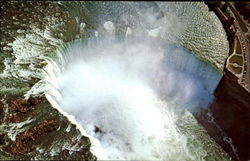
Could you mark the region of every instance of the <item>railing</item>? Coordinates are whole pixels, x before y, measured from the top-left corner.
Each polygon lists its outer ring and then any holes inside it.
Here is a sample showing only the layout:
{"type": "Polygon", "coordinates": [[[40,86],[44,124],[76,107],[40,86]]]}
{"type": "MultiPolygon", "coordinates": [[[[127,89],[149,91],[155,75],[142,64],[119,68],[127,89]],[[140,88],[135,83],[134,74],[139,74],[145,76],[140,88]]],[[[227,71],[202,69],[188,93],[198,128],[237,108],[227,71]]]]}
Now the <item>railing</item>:
{"type": "Polygon", "coordinates": [[[210,10],[214,11],[214,12],[218,17],[222,23],[225,30],[226,31],[229,43],[229,47],[230,47],[227,60],[225,66],[225,71],[229,71],[237,77],[237,81],[239,85],[240,85],[249,92],[250,92],[250,79],[248,74],[250,71],[249,65],[250,62],[247,62],[247,57],[248,59],[250,53],[249,48],[246,47],[247,43],[244,37],[246,37],[245,33],[249,31],[246,25],[237,11],[234,7],[230,2],[205,2],[208,6],[210,10]]]}

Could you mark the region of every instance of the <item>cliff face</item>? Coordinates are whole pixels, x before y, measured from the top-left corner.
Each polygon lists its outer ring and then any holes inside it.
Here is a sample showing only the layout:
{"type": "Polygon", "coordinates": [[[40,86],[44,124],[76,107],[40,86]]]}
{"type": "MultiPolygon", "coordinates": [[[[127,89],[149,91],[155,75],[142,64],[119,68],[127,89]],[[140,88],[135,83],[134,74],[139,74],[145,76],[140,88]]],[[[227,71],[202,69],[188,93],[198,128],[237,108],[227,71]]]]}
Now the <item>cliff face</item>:
{"type": "MultiPolygon", "coordinates": [[[[238,152],[239,159],[244,161],[250,159],[250,94],[242,87],[238,84],[234,75],[227,71],[226,71],[215,92],[215,101],[211,104],[210,109],[214,116],[214,120],[226,134],[228,136],[232,138],[232,142],[237,149],[237,154],[238,152]]],[[[229,150],[224,149],[227,151],[229,150]]]]}
{"type": "Polygon", "coordinates": [[[215,99],[207,112],[206,110],[200,120],[200,121],[207,130],[211,137],[213,137],[216,141],[219,144],[231,155],[233,159],[238,160],[246,161],[250,159],[250,57],[250,45],[249,41],[250,27],[249,11],[250,6],[250,2],[206,2],[210,10],[214,11],[222,23],[227,35],[230,47],[229,56],[225,64],[224,75],[219,84],[215,92],[215,99]],[[217,124],[209,123],[206,115],[209,110],[212,114],[213,118],[212,122],[217,124]],[[232,145],[236,148],[237,151],[233,150],[232,145]],[[227,135],[229,138],[225,139],[227,135]],[[231,141],[231,143],[225,143],[231,141]]]}

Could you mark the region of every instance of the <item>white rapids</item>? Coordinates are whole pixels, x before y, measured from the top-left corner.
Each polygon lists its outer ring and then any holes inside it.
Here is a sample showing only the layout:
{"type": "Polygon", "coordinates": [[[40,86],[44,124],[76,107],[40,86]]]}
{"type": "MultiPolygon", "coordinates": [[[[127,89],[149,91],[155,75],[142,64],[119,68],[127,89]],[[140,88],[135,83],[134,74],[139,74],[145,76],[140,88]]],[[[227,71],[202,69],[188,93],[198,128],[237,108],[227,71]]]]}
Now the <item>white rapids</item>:
{"type": "MultiPolygon", "coordinates": [[[[182,132],[178,125],[181,117],[185,118],[184,122],[194,118],[190,112],[196,112],[201,108],[206,108],[213,98],[213,92],[221,76],[210,67],[179,47],[163,44],[156,41],[147,40],[141,41],[128,39],[124,42],[106,41],[96,39],[85,42],[79,41],[71,44],[58,52],[58,58],[55,60],[50,60],[48,65],[45,70],[46,78],[48,85],[47,97],[57,105],[59,109],[71,117],[74,122],[81,128],[85,135],[88,135],[95,142],[92,149],[100,159],[162,159],[171,158],[171,160],[198,160],[206,155],[204,148],[202,151],[202,142],[196,141],[198,148],[190,147],[189,142],[190,138],[195,138],[195,135],[189,136],[182,132]]],[[[193,121],[194,125],[198,123],[193,121]]]]}

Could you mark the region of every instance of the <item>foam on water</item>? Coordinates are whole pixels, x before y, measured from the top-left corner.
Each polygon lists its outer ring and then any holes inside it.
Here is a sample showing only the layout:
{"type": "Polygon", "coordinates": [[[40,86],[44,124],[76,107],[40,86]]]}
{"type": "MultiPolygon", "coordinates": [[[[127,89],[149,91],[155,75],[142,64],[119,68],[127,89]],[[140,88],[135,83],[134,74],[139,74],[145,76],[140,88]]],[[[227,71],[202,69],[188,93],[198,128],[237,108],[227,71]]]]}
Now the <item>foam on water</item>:
{"type": "Polygon", "coordinates": [[[90,40],[86,42],[79,41],[68,46],[63,50],[59,50],[58,57],[56,60],[50,60],[45,73],[49,88],[47,96],[51,102],[55,102],[62,113],[70,116],[74,122],[81,128],[84,133],[94,139],[98,146],[92,147],[94,151],[103,151],[95,154],[100,159],[158,159],[171,158],[171,160],[199,160],[205,156],[201,146],[195,151],[188,148],[187,142],[188,136],[180,132],[177,125],[177,121],[181,111],[187,111],[196,112],[201,108],[206,108],[209,103],[213,98],[213,92],[221,76],[210,67],[179,47],[163,44],[155,40],[128,40],[122,42],[94,40],[90,40]],[[98,156],[101,154],[105,156],[98,156]]]}
{"type": "MultiPolygon", "coordinates": [[[[186,160],[203,160],[208,155],[213,156],[215,151],[215,160],[221,160],[220,152],[213,149],[219,149],[205,133],[197,123],[192,114],[206,107],[213,98],[212,94],[220,78],[219,74],[202,62],[179,47],[173,46],[170,42],[184,46],[200,55],[205,55],[208,61],[215,62],[217,67],[221,67],[225,58],[224,53],[225,44],[226,36],[219,31],[224,30],[218,20],[213,19],[205,4],[201,3],[194,4],[184,3],[179,4],[171,3],[152,2],[148,3],[124,2],[73,2],[73,8],[68,7],[68,11],[85,10],[75,15],[76,23],[68,28],[79,28],[79,35],[73,36],[73,30],[67,30],[63,31],[61,27],[65,25],[62,17],[58,18],[46,16],[48,23],[43,30],[29,24],[31,34],[26,30],[18,30],[17,33],[25,33],[25,35],[17,36],[4,50],[8,51],[13,49],[12,58],[4,58],[4,64],[5,68],[1,74],[0,78],[13,77],[23,81],[33,81],[33,78],[42,79],[34,84],[32,88],[25,88],[25,98],[44,94],[53,107],[57,108],[59,112],[68,118],[80,130],[81,134],[91,139],[91,152],[101,159],[149,159],[186,160]],[[89,36],[97,37],[86,42],[77,42],[58,50],[57,57],[51,60],[52,53],[55,49],[70,40],[78,38],[85,38],[89,36]],[[41,68],[46,60],[48,64],[41,75],[41,68]],[[129,40],[118,42],[114,39],[124,37],[129,40]],[[188,126],[182,128],[179,121],[188,126]],[[219,54],[212,54],[215,48],[219,54]],[[203,142],[209,140],[208,146],[203,142]],[[109,38],[110,42],[102,41],[109,38]],[[198,40],[197,34],[203,40],[198,40]],[[206,27],[199,27],[200,23],[206,27]],[[196,136],[200,132],[202,136],[196,136]],[[212,28],[212,32],[207,31],[212,28]]],[[[71,152],[78,151],[79,147],[72,146],[59,139],[60,143],[48,149],[52,157],[60,152],[60,148],[67,149],[71,152]]],[[[17,133],[21,132],[29,121],[15,127],[11,125],[13,133],[10,137],[14,140],[17,133]]],[[[7,86],[0,91],[9,91],[13,93],[14,89],[7,86]]],[[[69,2],[58,2],[63,5],[69,2]]],[[[67,127],[66,132],[71,129],[67,127]]]]}

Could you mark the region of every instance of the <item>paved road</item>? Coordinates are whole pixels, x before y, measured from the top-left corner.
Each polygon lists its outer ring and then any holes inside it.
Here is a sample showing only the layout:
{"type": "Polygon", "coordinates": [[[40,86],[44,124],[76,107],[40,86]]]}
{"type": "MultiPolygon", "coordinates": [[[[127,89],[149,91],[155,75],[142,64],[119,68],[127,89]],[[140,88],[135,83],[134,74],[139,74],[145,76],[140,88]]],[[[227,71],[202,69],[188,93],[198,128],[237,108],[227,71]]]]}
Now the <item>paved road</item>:
{"type": "MultiPolygon", "coordinates": [[[[236,21],[233,21],[236,23],[234,23],[237,27],[238,33],[237,31],[237,35],[240,39],[239,38],[241,46],[244,47],[245,52],[242,53],[245,59],[245,61],[244,61],[246,64],[243,69],[244,73],[243,78],[244,78],[241,83],[242,83],[246,90],[248,90],[249,93],[250,91],[250,44],[249,40],[246,35],[246,34],[250,34],[249,27],[247,27],[247,23],[249,23],[248,21],[243,19],[243,16],[240,16],[239,12],[234,6],[232,2],[227,2],[225,3],[229,6],[228,10],[229,9],[231,14],[229,15],[234,17],[236,21]]],[[[250,6],[250,2],[248,5],[250,6]]]]}

